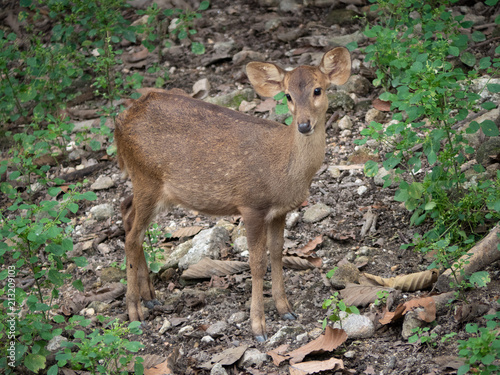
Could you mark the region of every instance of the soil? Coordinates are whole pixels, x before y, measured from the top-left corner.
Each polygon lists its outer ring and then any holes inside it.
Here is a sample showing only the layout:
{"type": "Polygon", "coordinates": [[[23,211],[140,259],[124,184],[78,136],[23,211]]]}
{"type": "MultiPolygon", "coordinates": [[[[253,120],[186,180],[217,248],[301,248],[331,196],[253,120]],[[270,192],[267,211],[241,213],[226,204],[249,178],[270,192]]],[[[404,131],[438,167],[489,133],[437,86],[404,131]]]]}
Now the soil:
{"type": "MultiPolygon", "coordinates": [[[[400,246],[411,241],[415,233],[425,231],[425,227],[410,226],[410,214],[394,197],[395,189],[379,187],[359,169],[342,170],[339,177],[333,177],[328,170],[329,166],[361,164],[367,160],[367,155],[358,151],[353,141],[361,138],[360,131],[365,125],[365,114],[379,93],[378,89],[370,85],[367,94],[356,96],[354,108],[338,108],[328,113],[327,117],[349,115],[354,123],[351,135],[342,136],[335,120],[327,130],[327,149],[323,166],[314,178],[307,203],[296,210],[301,216],[306,209],[320,202],[332,207],[332,213],[320,222],[309,224],[300,219],[297,224],[286,231],[286,238],[297,250],[321,235],[324,241],[316,247],[315,252],[324,262],[321,268],[299,270],[284,268],[287,293],[298,318],[294,321],[281,320],[270,298],[270,271],[266,276],[266,324],[269,338],[285,326],[292,327],[294,333],[286,335],[272,344],[255,342],[248,320],[251,289],[250,272],[189,283],[180,278],[180,271],[176,269],[164,277],[152,276],[163,309],[152,310],[143,324],[143,334],[134,338],[146,346],[139,354],[154,354],[165,358],[178,351],[173,368],[175,374],[209,374],[199,366],[226,349],[246,345],[264,353],[286,343],[292,351],[317,337],[327,310],[322,309],[322,302],[335,292],[324,275],[343,260],[353,260],[362,248],[367,261],[361,266],[361,271],[385,277],[424,271],[433,260],[409,249],[403,251],[400,246]],[[240,311],[248,318],[239,323],[228,323],[228,328],[209,342],[202,341],[206,329],[217,322],[226,321],[240,311]],[[361,238],[360,231],[365,221],[364,216],[369,209],[377,215],[376,230],[361,238]],[[163,334],[158,333],[166,318],[175,324],[163,334]],[[359,184],[368,187],[362,195],[357,192],[359,184]],[[309,333],[302,342],[296,339],[301,333],[309,333]],[[193,327],[194,331],[178,333],[187,326],[193,327]]],[[[176,54],[167,54],[161,64],[171,72],[164,89],[181,88],[190,94],[194,83],[205,77],[211,83],[210,96],[219,96],[243,88],[251,87],[244,73],[245,61],[233,63],[233,56],[243,49],[261,53],[267,61],[273,61],[286,68],[310,63],[310,53],[324,52],[330,48],[313,42],[318,36],[347,35],[363,29],[363,21],[359,18],[343,25],[326,26],[326,17],[330,10],[347,7],[343,1],[327,7],[301,5],[292,11],[282,11],[276,6],[261,5],[273,1],[213,0],[210,7],[197,22],[195,40],[205,41],[206,51],[205,55],[193,55],[187,48],[176,54]],[[234,41],[229,51],[221,53],[217,43],[234,41]],[[266,21],[280,20],[276,29],[266,30],[266,21]]],[[[454,317],[455,309],[465,302],[455,301],[444,310],[430,326],[439,336],[433,345],[411,344],[401,336],[401,321],[386,325],[378,325],[374,336],[362,339],[349,339],[333,353],[310,355],[307,360],[323,360],[333,357],[342,359],[347,373],[355,374],[436,374],[457,372],[452,360],[457,354],[457,340],[469,337],[464,328],[466,323],[474,322],[484,326],[485,320],[475,315],[468,321],[457,321],[454,317]],[[450,340],[442,343],[441,338],[452,332],[458,333],[450,340]]],[[[88,152],[84,158],[97,160],[100,166],[97,171],[86,176],[84,187],[88,188],[101,175],[111,176],[116,186],[97,192],[97,201],[82,203],[83,216],[74,218],[78,225],[74,240],[77,245],[102,236],[108,252],[86,249],[82,254],[88,258],[89,266],[84,270],[73,270],[74,276],[82,279],[86,292],[92,292],[105,285],[100,278],[102,270],[124,261],[124,238],[119,204],[131,193],[131,183],[121,179],[116,160],[101,153],[88,152]],[[95,222],[89,214],[89,208],[102,203],[112,203],[116,213],[108,221],[95,222]]],[[[212,228],[220,218],[207,217],[191,211],[176,208],[160,215],[156,221],[162,230],[169,226],[186,227],[195,225],[212,228]]],[[[500,283],[498,279],[498,262],[487,267],[493,281],[485,288],[468,290],[466,297],[467,303],[488,305],[488,310],[498,308],[496,302],[500,295],[500,283]]],[[[257,367],[241,367],[235,364],[224,367],[231,374],[289,374],[289,362],[276,366],[269,358],[257,367]]],[[[125,299],[122,295],[113,303],[106,315],[123,317],[126,312],[125,299]]],[[[247,261],[228,243],[222,259],[247,261]]],[[[363,64],[358,64],[352,71],[372,81],[374,71],[363,64]]],[[[83,158],[75,161],[63,161],[62,165],[51,170],[56,176],[64,174],[65,168],[83,163],[83,158]]],[[[149,54],[145,65],[137,68],[125,64],[130,73],[141,72],[156,59],[155,54],[149,54]]],[[[186,239],[162,238],[162,248],[172,249],[186,239]]],[[[426,294],[427,290],[403,293],[395,303],[426,294]]],[[[94,108],[100,104],[94,99],[77,105],[79,109],[94,108]]],[[[127,45],[124,50],[130,55],[141,49],[139,45],[127,45]]],[[[362,53],[358,49],[352,52],[352,60],[364,61],[362,53]]],[[[238,225],[239,217],[226,217],[227,221],[238,225]]],[[[63,298],[71,298],[74,292],[68,289],[63,298]]],[[[373,307],[360,308],[361,313],[369,312],[373,307]]],[[[140,17],[131,12],[127,16],[132,19],[140,17]]],[[[143,85],[153,85],[154,76],[143,85]]]]}

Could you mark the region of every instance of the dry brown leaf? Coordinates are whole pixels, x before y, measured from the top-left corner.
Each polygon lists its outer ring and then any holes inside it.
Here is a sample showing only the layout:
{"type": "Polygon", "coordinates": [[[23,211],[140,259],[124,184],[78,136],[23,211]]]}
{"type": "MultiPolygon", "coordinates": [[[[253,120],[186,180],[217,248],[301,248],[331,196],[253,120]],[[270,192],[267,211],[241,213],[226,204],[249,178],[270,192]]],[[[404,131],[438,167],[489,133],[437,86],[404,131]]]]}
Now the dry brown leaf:
{"type": "Polygon", "coordinates": [[[172,235],[173,238],[190,237],[195,235],[199,233],[203,228],[204,227],[198,226],[190,226],[192,227],[187,227],[181,228],[175,231],[172,235]]]}
{"type": "Polygon", "coordinates": [[[380,285],[397,289],[404,291],[412,291],[424,289],[429,288],[437,280],[438,274],[438,270],[435,269],[406,275],[400,275],[395,277],[389,278],[384,278],[366,273],[362,273],[367,279],[380,285]]]}
{"type": "Polygon", "coordinates": [[[347,340],[347,335],[345,331],[341,329],[332,328],[327,326],[324,334],[307,344],[291,352],[287,353],[287,355],[290,359],[290,363],[293,364],[301,362],[307,354],[317,353],[331,352],[347,340]]]}
{"type": "Polygon", "coordinates": [[[360,307],[364,307],[372,303],[378,298],[377,293],[380,291],[387,291],[390,293],[396,291],[393,289],[380,286],[370,286],[348,283],[345,289],[340,290],[341,297],[347,305],[352,305],[360,307]]]}
{"type": "Polygon", "coordinates": [[[284,354],[287,350],[289,345],[288,344],[284,344],[266,353],[267,354],[272,357],[273,361],[273,362],[276,366],[280,366],[281,363],[288,359],[288,357],[284,354]]]}
{"type": "Polygon", "coordinates": [[[390,111],[391,103],[391,102],[382,100],[377,98],[372,101],[372,104],[375,109],[386,112],[390,111]]]}
{"type": "Polygon", "coordinates": [[[302,258],[295,256],[291,257],[285,256],[283,259],[283,266],[292,269],[302,270],[309,269],[317,268],[321,267],[322,263],[321,258],[313,257],[306,258],[302,258]]]}
{"type": "Polygon", "coordinates": [[[232,365],[240,359],[243,355],[248,347],[246,344],[241,346],[227,349],[220,353],[213,356],[212,359],[200,365],[201,368],[210,370],[215,364],[219,363],[224,366],[228,366],[232,365]]]}
{"type": "Polygon", "coordinates": [[[250,269],[248,262],[231,261],[227,261],[213,260],[209,258],[204,258],[199,262],[191,266],[186,270],[184,271],[181,277],[184,279],[209,279],[215,276],[224,276],[232,274],[239,273],[246,271],[250,269]]]}
{"type": "Polygon", "coordinates": [[[344,368],[342,359],[332,358],[328,359],[330,360],[320,361],[309,361],[291,365],[289,370],[291,375],[312,374],[324,371],[332,370],[335,371],[344,368]]]}
{"type": "Polygon", "coordinates": [[[408,312],[418,307],[422,307],[424,309],[418,315],[419,319],[430,323],[436,319],[436,303],[432,297],[424,297],[411,300],[399,305],[394,312],[387,311],[379,322],[382,324],[386,324],[391,323],[399,319],[403,316],[408,312]]]}
{"type": "Polygon", "coordinates": [[[276,102],[275,100],[271,98],[267,98],[267,99],[258,104],[255,109],[256,112],[267,112],[272,110],[276,106],[276,102]]]}
{"type": "Polygon", "coordinates": [[[291,255],[296,255],[302,257],[307,257],[311,256],[311,253],[313,253],[317,246],[323,242],[323,236],[319,235],[312,240],[307,243],[306,245],[299,249],[295,250],[289,250],[287,253],[291,255]]]}

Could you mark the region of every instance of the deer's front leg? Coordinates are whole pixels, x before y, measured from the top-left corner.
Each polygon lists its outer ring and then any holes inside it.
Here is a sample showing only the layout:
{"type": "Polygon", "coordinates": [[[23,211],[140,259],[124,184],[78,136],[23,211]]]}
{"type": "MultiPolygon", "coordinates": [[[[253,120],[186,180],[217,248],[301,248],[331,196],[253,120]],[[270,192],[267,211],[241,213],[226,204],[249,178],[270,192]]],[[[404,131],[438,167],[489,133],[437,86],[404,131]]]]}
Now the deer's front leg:
{"type": "Polygon", "coordinates": [[[252,331],[257,341],[262,342],[267,339],[265,317],[263,295],[263,279],[266,272],[267,265],[266,244],[266,234],[264,218],[252,213],[247,215],[243,214],[243,219],[246,227],[249,250],[249,259],[252,277],[252,290],[250,315],[252,331]]]}
{"type": "Polygon", "coordinates": [[[284,231],[286,215],[272,220],[268,227],[267,240],[267,244],[270,254],[272,277],[272,295],[277,310],[281,317],[285,319],[293,320],[297,317],[293,312],[291,307],[287,299],[285,289],[283,275],[283,271],[282,254],[284,242],[284,231]]]}

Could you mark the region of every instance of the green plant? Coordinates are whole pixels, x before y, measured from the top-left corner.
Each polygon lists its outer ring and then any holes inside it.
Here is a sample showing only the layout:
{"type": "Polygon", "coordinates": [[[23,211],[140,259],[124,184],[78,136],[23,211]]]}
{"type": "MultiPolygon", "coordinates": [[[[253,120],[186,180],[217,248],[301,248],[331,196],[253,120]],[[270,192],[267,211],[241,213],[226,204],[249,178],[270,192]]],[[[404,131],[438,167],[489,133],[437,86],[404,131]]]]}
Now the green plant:
{"type": "Polygon", "coordinates": [[[438,336],[437,333],[433,332],[428,332],[430,331],[430,327],[417,327],[411,330],[415,334],[413,335],[408,338],[408,342],[411,343],[416,343],[414,342],[420,341],[421,344],[425,344],[429,347],[434,347],[438,346],[436,341],[438,336]]]}
{"type": "MultiPolygon", "coordinates": [[[[283,92],[280,93],[274,96],[274,99],[278,101],[278,102],[275,108],[276,115],[282,115],[287,114],[289,113],[288,104],[288,99],[287,95],[283,92]]],[[[285,119],[285,123],[286,125],[290,125],[291,124],[293,120],[293,116],[290,116],[285,119]]]]}
{"type": "Polygon", "coordinates": [[[480,327],[476,324],[470,323],[466,325],[466,332],[474,335],[467,340],[458,340],[459,346],[459,356],[465,360],[465,364],[458,369],[458,374],[461,375],[470,372],[485,374],[497,374],[500,370],[498,363],[500,356],[500,339],[498,334],[500,327],[500,312],[496,312],[496,314],[484,316],[487,321],[486,327],[480,327]]]}
{"type": "Polygon", "coordinates": [[[386,305],[387,303],[387,299],[390,294],[390,292],[386,290],[381,290],[376,292],[377,297],[375,301],[374,300],[374,305],[377,306],[386,305]]]}
{"type": "Polygon", "coordinates": [[[165,259],[163,252],[155,246],[160,242],[160,237],[164,234],[155,222],[148,229],[145,236],[148,240],[144,242],[143,247],[146,259],[150,270],[155,273],[159,272],[160,269],[163,264],[163,260],[165,259]]]}
{"type": "MultiPolygon", "coordinates": [[[[475,228],[494,225],[500,218],[500,174],[493,178],[485,173],[482,165],[476,165],[477,183],[469,183],[461,168],[475,150],[468,143],[468,137],[480,130],[487,136],[499,136],[498,127],[490,119],[479,124],[473,120],[466,129],[460,127],[470,113],[480,108],[491,110],[498,105],[493,102],[481,102],[481,94],[472,90],[473,83],[480,73],[497,74],[500,63],[500,58],[483,57],[478,61],[468,49],[470,43],[483,41],[486,37],[479,31],[471,31],[471,40],[461,31],[471,27],[472,23],[464,20],[464,16],[454,16],[448,8],[454,1],[439,2],[408,0],[380,0],[375,7],[379,10],[381,23],[366,27],[365,35],[376,39],[374,43],[366,48],[366,60],[374,63],[377,77],[373,84],[382,86],[381,99],[389,101],[394,112],[393,121],[386,125],[372,122],[361,133],[365,138],[355,142],[362,145],[371,137],[387,150],[382,166],[388,171],[394,171],[384,178],[386,188],[394,182],[399,184],[394,199],[402,203],[412,213],[410,224],[418,225],[427,220],[431,222],[431,229],[422,236],[416,236],[414,242],[408,246],[415,246],[417,250],[427,248],[440,239],[449,238],[450,245],[458,247],[457,251],[447,252],[447,261],[451,261],[464,254],[481,235],[475,228]],[[466,69],[449,61],[450,54],[465,65],[466,69]],[[427,165],[432,169],[424,175],[418,173],[427,165]]],[[[365,174],[373,177],[378,171],[377,163],[370,161],[365,164],[365,174]]],[[[500,85],[487,82],[483,89],[495,93],[500,92],[500,85]]],[[[495,23],[500,24],[500,17],[496,18],[495,23]]],[[[489,1],[490,6],[497,1],[489,1]]]]}
{"type": "MultiPolygon", "coordinates": [[[[78,327],[85,328],[92,322],[80,316],[73,316],[66,327],[66,331],[71,332],[73,339],[62,344],[65,348],[56,355],[57,364],[52,366],[49,370],[49,375],[52,370],[54,374],[57,374],[57,368],[65,366],[69,363],[73,369],[80,370],[84,369],[90,371],[91,374],[125,375],[130,373],[127,369],[130,363],[134,362],[134,374],[143,375],[142,357],[133,358],[135,353],[144,346],[140,342],[134,341],[130,341],[125,337],[130,334],[138,335],[142,333],[140,329],[140,322],[131,322],[128,326],[115,320],[108,322],[101,333],[97,328],[88,334],[78,327]]],[[[98,315],[98,319],[101,323],[105,321],[104,317],[98,315]]],[[[58,315],[56,321],[63,322],[64,318],[58,315]]]]}
{"type": "Polygon", "coordinates": [[[341,329],[342,327],[342,316],[341,312],[345,313],[345,317],[351,314],[359,314],[359,310],[354,306],[347,306],[343,300],[338,296],[340,296],[339,292],[335,292],[331,297],[324,300],[322,305],[323,309],[328,309],[329,316],[328,316],[323,319],[322,328],[325,329],[329,321],[335,322],[339,322],[341,329]]]}

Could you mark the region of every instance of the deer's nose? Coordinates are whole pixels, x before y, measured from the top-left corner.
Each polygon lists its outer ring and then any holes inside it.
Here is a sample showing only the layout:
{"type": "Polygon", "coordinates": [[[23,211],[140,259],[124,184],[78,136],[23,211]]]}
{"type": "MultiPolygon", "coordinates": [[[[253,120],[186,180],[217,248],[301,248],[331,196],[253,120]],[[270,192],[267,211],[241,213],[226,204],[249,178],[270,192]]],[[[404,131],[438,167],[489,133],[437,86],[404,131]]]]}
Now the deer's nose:
{"type": "Polygon", "coordinates": [[[300,133],[305,134],[310,133],[312,129],[310,121],[306,121],[308,122],[299,123],[298,125],[298,129],[300,133]]]}

